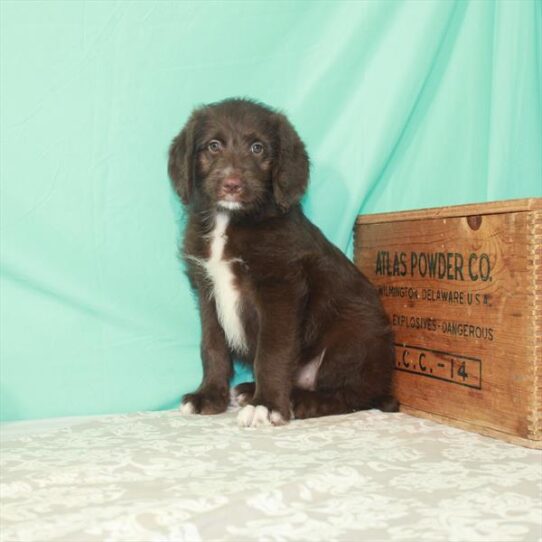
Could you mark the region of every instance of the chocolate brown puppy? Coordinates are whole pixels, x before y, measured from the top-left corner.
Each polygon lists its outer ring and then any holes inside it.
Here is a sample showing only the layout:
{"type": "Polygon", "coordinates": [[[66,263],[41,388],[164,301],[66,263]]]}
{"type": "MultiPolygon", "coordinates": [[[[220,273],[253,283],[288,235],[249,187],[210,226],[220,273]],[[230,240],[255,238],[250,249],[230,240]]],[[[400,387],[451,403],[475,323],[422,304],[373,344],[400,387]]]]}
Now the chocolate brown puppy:
{"type": "Polygon", "coordinates": [[[168,169],[172,184],[186,208],[187,221],[182,252],[191,286],[197,294],[202,329],[201,352],[204,379],[197,390],[184,396],[181,409],[185,413],[215,414],[225,411],[230,401],[229,381],[232,376],[234,358],[253,366],[255,382],[238,385],[233,391],[242,407],[238,416],[239,425],[284,424],[293,416],[303,418],[343,413],[372,408],[393,411],[398,407],[390,392],[394,353],[392,331],[375,289],[364,276],[304,215],[299,202],[308,185],[309,161],[305,147],[292,125],[284,115],[260,103],[242,99],[230,99],[196,109],[171,144],[168,169]]]}

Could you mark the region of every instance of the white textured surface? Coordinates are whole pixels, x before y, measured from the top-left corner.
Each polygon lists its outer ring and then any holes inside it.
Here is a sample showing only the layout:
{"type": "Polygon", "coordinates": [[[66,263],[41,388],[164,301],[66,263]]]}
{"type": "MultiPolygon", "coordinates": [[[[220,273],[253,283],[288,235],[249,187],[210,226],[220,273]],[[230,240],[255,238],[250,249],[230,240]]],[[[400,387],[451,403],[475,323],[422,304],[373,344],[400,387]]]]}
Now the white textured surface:
{"type": "Polygon", "coordinates": [[[183,416],[177,411],[67,420],[13,423],[2,426],[0,536],[3,542],[90,541],[288,541],[453,541],[512,541],[533,542],[541,540],[542,453],[401,414],[388,414],[372,411],[308,420],[295,420],[281,427],[263,426],[252,432],[237,427],[235,410],[216,416],[183,416]]]}

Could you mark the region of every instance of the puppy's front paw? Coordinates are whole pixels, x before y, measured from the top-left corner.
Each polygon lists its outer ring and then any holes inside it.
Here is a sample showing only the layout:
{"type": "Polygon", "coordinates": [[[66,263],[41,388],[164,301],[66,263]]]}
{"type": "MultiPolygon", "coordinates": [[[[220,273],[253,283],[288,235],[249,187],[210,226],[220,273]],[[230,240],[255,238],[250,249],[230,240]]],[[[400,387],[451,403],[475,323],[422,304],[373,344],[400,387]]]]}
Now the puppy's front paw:
{"type": "Polygon", "coordinates": [[[185,415],[194,414],[203,414],[205,415],[221,413],[226,411],[229,400],[229,393],[228,389],[220,390],[208,390],[187,394],[183,398],[180,409],[181,414],[185,415]]]}
{"type": "Polygon", "coordinates": [[[185,403],[184,399],[179,408],[181,414],[186,415],[196,414],[196,409],[193,403],[192,402],[187,400],[185,403]]]}
{"type": "Polygon", "coordinates": [[[270,410],[266,407],[262,405],[247,405],[241,409],[237,417],[237,422],[240,427],[253,427],[274,425],[274,426],[287,424],[288,420],[283,417],[279,411],[275,410],[270,410]]]}

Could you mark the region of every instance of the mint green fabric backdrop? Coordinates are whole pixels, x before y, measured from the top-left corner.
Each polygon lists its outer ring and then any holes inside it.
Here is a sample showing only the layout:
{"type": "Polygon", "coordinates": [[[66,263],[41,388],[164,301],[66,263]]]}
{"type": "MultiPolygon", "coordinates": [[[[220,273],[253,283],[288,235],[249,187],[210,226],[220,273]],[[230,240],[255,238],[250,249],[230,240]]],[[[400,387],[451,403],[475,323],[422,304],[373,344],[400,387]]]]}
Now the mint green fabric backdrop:
{"type": "Polygon", "coordinates": [[[341,249],[349,251],[352,224],[358,212],[373,212],[542,195],[541,73],[542,4],[530,1],[417,2],[205,1],[13,2],[1,1],[1,411],[3,420],[169,408],[200,382],[199,325],[194,302],[175,252],[182,212],[169,187],[166,171],[168,145],[194,105],[233,96],[249,96],[285,110],[306,142],[312,159],[312,184],[304,205],[308,214],[341,249]]]}

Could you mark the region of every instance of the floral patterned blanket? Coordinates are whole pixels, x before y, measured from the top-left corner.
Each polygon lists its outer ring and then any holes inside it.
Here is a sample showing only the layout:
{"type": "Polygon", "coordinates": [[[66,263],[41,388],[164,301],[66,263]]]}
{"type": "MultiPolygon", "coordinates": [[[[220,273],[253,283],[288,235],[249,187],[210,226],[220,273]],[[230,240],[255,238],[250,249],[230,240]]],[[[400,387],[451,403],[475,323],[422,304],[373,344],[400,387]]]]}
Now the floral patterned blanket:
{"type": "Polygon", "coordinates": [[[159,542],[226,541],[396,541],[537,541],[542,539],[542,453],[402,414],[387,414],[375,411],[293,422],[285,426],[239,429],[233,410],[218,416],[182,416],[177,412],[168,411],[59,421],[51,424],[30,422],[5,424],[2,429],[1,466],[1,540],[6,542],[25,541],[154,541],[159,542]]]}

